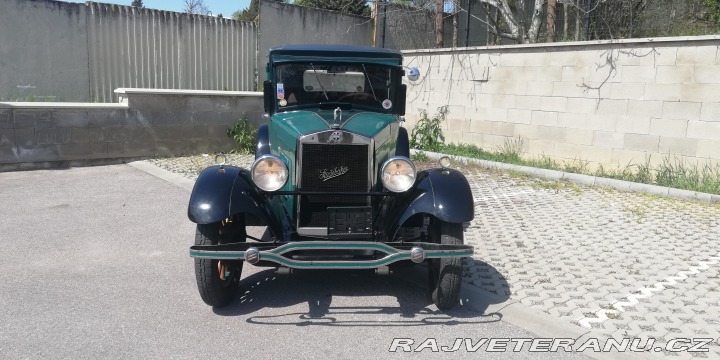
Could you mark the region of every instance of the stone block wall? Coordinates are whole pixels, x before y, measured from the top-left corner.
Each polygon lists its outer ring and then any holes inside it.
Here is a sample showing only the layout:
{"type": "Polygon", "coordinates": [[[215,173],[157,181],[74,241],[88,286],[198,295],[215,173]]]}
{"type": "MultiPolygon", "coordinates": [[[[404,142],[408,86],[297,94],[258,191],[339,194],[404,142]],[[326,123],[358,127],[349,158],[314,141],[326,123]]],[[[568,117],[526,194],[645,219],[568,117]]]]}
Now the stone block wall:
{"type": "Polygon", "coordinates": [[[607,42],[524,45],[460,49],[418,50],[405,51],[405,65],[420,68],[421,78],[415,82],[408,82],[408,126],[412,128],[421,108],[433,114],[439,106],[448,106],[450,112],[444,130],[448,142],[473,144],[492,151],[514,139],[521,138],[527,156],[547,156],[560,160],[589,160],[590,165],[625,166],[632,163],[659,162],[665,157],[674,157],[700,164],[720,160],[720,35],[703,37],[647,39],[607,42]]]}
{"type": "Polygon", "coordinates": [[[253,92],[229,92],[129,89],[118,89],[122,102],[105,104],[85,103],[0,103],[0,170],[30,169],[70,164],[97,163],[158,156],[175,156],[229,150],[235,145],[225,132],[241,118],[247,118],[258,126],[262,121],[262,94],[253,92]]]}

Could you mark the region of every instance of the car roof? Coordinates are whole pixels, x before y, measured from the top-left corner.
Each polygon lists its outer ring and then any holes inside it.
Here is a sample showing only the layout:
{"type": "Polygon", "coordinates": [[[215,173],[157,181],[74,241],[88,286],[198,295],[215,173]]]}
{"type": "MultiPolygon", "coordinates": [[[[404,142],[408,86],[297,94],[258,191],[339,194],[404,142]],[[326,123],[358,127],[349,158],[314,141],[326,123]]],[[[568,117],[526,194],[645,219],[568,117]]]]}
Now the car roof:
{"type": "Polygon", "coordinates": [[[386,58],[401,59],[402,55],[399,51],[391,49],[365,46],[337,45],[317,44],[308,44],[304,45],[286,45],[269,49],[269,56],[280,55],[310,56],[333,57],[350,57],[355,56],[369,58],[386,58]]]}

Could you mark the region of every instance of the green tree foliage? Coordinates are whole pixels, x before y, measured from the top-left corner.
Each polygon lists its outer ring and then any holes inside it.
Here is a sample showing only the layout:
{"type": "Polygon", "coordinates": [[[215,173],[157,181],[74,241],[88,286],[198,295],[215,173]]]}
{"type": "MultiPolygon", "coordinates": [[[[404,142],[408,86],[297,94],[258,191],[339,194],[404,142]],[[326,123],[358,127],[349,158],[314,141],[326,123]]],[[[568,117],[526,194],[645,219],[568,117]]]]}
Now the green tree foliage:
{"type": "MultiPolygon", "coordinates": [[[[250,4],[249,4],[248,8],[241,10],[236,11],[231,15],[233,19],[240,21],[254,21],[257,16],[258,16],[259,12],[259,0],[251,0],[250,4]]],[[[287,3],[289,0],[271,0],[278,3],[287,3]]]]}
{"type": "Polygon", "coordinates": [[[328,10],[338,11],[342,13],[350,14],[369,17],[371,14],[371,8],[367,5],[367,1],[361,0],[296,0],[293,4],[302,6],[328,10]]]}
{"type": "Polygon", "coordinates": [[[705,5],[705,17],[710,21],[716,24],[720,24],[720,0],[704,0],[702,5],[705,5]]]}
{"type": "Polygon", "coordinates": [[[142,0],[133,0],[131,4],[131,6],[140,8],[144,8],[144,5],[142,0]]]}

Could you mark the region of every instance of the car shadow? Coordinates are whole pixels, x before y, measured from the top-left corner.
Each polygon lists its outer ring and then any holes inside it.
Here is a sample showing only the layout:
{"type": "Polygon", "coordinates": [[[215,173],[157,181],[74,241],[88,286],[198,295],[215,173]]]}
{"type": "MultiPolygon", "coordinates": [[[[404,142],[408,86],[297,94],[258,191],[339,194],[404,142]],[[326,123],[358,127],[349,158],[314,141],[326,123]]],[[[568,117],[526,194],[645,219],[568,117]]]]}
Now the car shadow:
{"type": "Polygon", "coordinates": [[[463,287],[472,289],[472,291],[464,291],[461,301],[484,313],[491,305],[509,303],[511,291],[510,286],[505,276],[490,264],[481,260],[466,258],[464,264],[466,271],[463,278],[464,282],[463,287]]]}
{"type": "MultiPolygon", "coordinates": [[[[420,265],[395,269],[391,275],[377,275],[372,271],[344,270],[313,270],[295,271],[291,274],[277,274],[274,269],[261,270],[242,279],[240,294],[234,302],[222,308],[212,308],[215,313],[222,316],[249,316],[246,321],[253,324],[265,325],[320,326],[413,326],[475,324],[501,321],[502,315],[498,313],[486,313],[487,305],[502,302],[497,296],[490,299],[477,298],[476,293],[463,292],[460,304],[447,311],[440,311],[432,303],[428,286],[427,267],[420,265]],[[363,303],[357,306],[342,306],[348,301],[338,301],[339,297],[362,298],[351,303],[363,303]],[[273,315],[253,315],[259,313],[267,313],[263,309],[284,309],[288,312],[273,311],[273,315]],[[388,305],[387,296],[396,297],[397,305],[388,305]],[[307,304],[307,310],[303,308],[302,304],[307,304]],[[304,310],[298,311],[298,305],[304,310]]],[[[465,282],[462,286],[473,286],[465,282]]]]}

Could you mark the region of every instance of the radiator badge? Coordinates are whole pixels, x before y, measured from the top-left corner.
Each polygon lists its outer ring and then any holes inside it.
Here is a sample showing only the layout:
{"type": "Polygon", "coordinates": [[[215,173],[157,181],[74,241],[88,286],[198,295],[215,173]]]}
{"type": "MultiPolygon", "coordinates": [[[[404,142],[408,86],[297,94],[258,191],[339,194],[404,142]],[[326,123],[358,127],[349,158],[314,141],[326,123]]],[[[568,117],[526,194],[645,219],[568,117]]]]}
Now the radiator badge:
{"type": "Polygon", "coordinates": [[[341,166],[330,170],[327,169],[323,169],[320,174],[320,178],[322,181],[326,181],[339,176],[346,174],[349,170],[349,168],[345,166],[341,166]]]}

